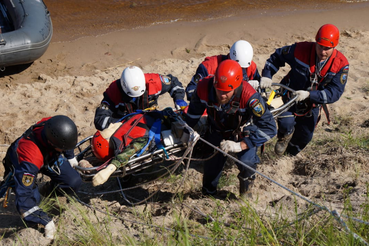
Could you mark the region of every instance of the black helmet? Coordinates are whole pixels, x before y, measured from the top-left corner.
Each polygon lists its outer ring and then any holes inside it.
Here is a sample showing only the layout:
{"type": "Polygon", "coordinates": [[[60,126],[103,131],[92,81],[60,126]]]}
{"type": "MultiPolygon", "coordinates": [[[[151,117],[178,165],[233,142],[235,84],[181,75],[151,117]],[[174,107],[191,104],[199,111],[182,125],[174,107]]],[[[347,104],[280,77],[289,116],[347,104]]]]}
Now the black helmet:
{"type": "Polygon", "coordinates": [[[75,124],[69,117],[62,115],[58,115],[53,117],[46,121],[44,129],[45,129],[45,134],[48,141],[52,144],[54,148],[58,148],[62,150],[67,150],[74,149],[77,143],[77,128],[75,124]]]}

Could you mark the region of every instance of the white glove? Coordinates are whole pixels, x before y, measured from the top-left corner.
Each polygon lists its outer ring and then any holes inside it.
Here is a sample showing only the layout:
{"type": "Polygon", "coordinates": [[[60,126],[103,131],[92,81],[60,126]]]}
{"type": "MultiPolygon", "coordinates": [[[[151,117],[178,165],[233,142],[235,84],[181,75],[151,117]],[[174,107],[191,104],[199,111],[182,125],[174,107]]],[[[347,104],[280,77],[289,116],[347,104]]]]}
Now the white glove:
{"type": "Polygon", "coordinates": [[[296,93],[297,97],[296,102],[298,102],[302,101],[306,99],[310,96],[310,92],[308,91],[303,90],[300,90],[296,91],[296,93]]]}
{"type": "Polygon", "coordinates": [[[258,89],[259,85],[259,81],[255,80],[249,80],[248,82],[256,91],[258,89]]]}
{"type": "Polygon", "coordinates": [[[56,229],[55,225],[53,221],[50,221],[45,227],[45,237],[49,239],[54,239],[55,233],[56,233],[56,229]]]}
{"type": "Polygon", "coordinates": [[[220,147],[224,152],[229,153],[227,152],[237,153],[242,151],[241,142],[236,142],[229,140],[224,140],[220,143],[220,147]]]}
{"type": "Polygon", "coordinates": [[[271,81],[273,80],[267,77],[262,77],[260,81],[260,88],[264,89],[267,88],[271,87],[273,82],[271,81]]]}
{"type": "Polygon", "coordinates": [[[78,162],[75,156],[73,159],[68,159],[69,162],[72,168],[75,168],[73,167],[78,166],[78,162]]]}
{"type": "Polygon", "coordinates": [[[93,186],[97,186],[102,184],[106,182],[111,175],[117,168],[115,165],[111,164],[110,163],[107,167],[100,171],[94,176],[92,181],[93,185],[93,186]]]}

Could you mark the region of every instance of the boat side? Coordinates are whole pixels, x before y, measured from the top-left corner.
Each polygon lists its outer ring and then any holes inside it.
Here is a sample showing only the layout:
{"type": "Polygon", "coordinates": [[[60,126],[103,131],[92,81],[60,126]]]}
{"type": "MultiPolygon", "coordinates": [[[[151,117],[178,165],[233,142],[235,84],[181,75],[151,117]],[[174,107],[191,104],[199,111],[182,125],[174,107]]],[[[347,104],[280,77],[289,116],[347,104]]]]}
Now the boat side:
{"type": "Polygon", "coordinates": [[[0,34],[0,67],[6,67],[10,66],[30,63],[38,59],[46,52],[52,37],[53,29],[50,14],[46,6],[42,0],[5,0],[3,1],[7,8],[9,15],[9,17],[12,21],[15,30],[0,34]]]}

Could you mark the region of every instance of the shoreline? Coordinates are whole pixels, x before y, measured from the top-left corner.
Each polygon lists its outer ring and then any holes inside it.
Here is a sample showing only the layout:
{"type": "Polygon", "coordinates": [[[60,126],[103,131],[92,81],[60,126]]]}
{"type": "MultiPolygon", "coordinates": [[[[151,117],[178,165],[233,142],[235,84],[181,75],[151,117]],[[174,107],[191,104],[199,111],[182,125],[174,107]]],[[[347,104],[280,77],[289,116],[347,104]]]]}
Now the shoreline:
{"type": "MultiPolygon", "coordinates": [[[[207,55],[211,55],[211,46],[224,46],[223,53],[227,53],[230,45],[237,40],[244,39],[250,42],[254,48],[254,57],[258,58],[258,47],[268,47],[271,54],[276,47],[269,46],[270,41],[285,40],[279,45],[285,45],[304,40],[313,40],[318,27],[326,23],[334,23],[343,33],[347,30],[355,31],[360,30],[369,30],[369,18],[367,14],[369,10],[369,2],[351,4],[347,7],[339,3],[337,8],[326,10],[317,9],[313,12],[307,9],[287,12],[279,12],[271,10],[262,13],[255,11],[247,17],[241,15],[204,21],[184,21],[172,23],[167,23],[133,29],[127,29],[110,32],[96,36],[86,36],[75,40],[63,42],[56,42],[52,40],[45,54],[31,65],[12,68],[8,68],[1,75],[0,89],[11,85],[36,82],[40,80],[40,75],[45,74],[54,78],[66,76],[91,76],[101,71],[120,66],[126,66],[132,64],[142,67],[151,63],[165,59],[181,59],[187,61],[207,55]]],[[[256,65],[263,66],[265,61],[261,61],[256,65]]]]}
{"type": "MultiPolygon", "coordinates": [[[[66,38],[65,33],[68,33],[69,31],[54,29],[54,34],[51,42],[59,43],[70,42],[85,38],[99,37],[111,33],[118,32],[131,31],[139,29],[145,29],[154,27],[160,25],[173,25],[185,23],[205,23],[211,21],[221,21],[230,18],[244,19],[251,18],[260,18],[264,17],[267,18],[282,17],[294,15],[298,16],[300,14],[312,14],[340,10],[344,11],[345,9],[350,10],[359,10],[362,8],[369,8],[369,2],[343,2],[339,3],[335,2],[333,3],[304,3],[303,9],[295,9],[295,5],[291,4],[280,7],[251,9],[247,9],[246,11],[238,10],[234,12],[216,17],[201,17],[197,19],[195,18],[183,18],[167,20],[160,20],[135,26],[121,27],[110,27],[108,31],[104,30],[107,28],[101,28],[101,29],[94,27],[97,31],[87,30],[87,33],[80,33],[73,35],[77,37],[73,37],[66,38]],[[58,33],[60,31],[60,36],[58,33]]],[[[58,26],[58,22],[53,25],[58,26]]],[[[85,26],[80,28],[86,28],[85,26]]]]}
{"type": "MultiPolygon", "coordinates": [[[[355,29],[362,30],[369,30],[369,26],[365,20],[369,11],[369,3],[361,3],[350,8],[341,7],[331,10],[317,10],[314,14],[314,19],[309,23],[300,22],[295,19],[308,19],[312,11],[305,10],[294,12],[271,12],[261,13],[253,12],[251,20],[247,17],[241,15],[198,22],[186,21],[171,23],[166,23],[132,29],[118,30],[95,36],[84,37],[68,42],[53,42],[41,60],[53,59],[62,50],[68,45],[74,51],[69,54],[78,54],[79,60],[88,63],[98,63],[97,69],[104,69],[133,61],[137,61],[139,65],[143,66],[154,60],[176,57],[190,60],[192,51],[186,54],[185,50],[198,51],[199,40],[204,39],[214,45],[221,43],[230,45],[238,39],[244,39],[254,44],[266,45],[264,40],[272,37],[284,39],[286,35],[293,36],[295,32],[300,33],[302,25],[307,36],[301,38],[309,40],[314,38],[318,27],[326,23],[333,23],[337,25],[342,33],[345,29],[352,29],[351,20],[361,20],[359,25],[355,24],[355,29]],[[92,54],[88,51],[98,51],[102,46],[106,46],[106,52],[92,54]],[[288,26],[288,30],[277,26],[288,26]],[[169,34],[175,37],[169,37],[167,42],[166,36],[169,34]],[[115,57],[116,63],[112,63],[115,57]],[[345,14],[343,19],[341,14],[345,14]],[[106,63],[101,61],[106,59],[106,63]]],[[[73,62],[74,66],[80,67],[84,62],[73,62]]],[[[291,38],[290,43],[298,41],[291,38]]],[[[84,75],[91,74],[80,71],[84,75]]]]}

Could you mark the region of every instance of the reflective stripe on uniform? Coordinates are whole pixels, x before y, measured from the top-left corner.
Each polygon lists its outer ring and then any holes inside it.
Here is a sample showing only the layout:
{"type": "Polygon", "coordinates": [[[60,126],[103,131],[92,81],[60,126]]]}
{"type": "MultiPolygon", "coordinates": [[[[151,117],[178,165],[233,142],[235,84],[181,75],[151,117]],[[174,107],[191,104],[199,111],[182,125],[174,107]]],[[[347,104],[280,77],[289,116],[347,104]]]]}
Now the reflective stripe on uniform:
{"type": "Polygon", "coordinates": [[[267,61],[266,64],[266,66],[268,66],[272,68],[276,73],[278,70],[273,64],[267,61]]]}
{"type": "Polygon", "coordinates": [[[102,125],[102,129],[105,129],[107,125],[108,121],[110,117],[105,117],[105,118],[102,125]]]}
{"type": "Polygon", "coordinates": [[[327,95],[325,91],[323,90],[321,91],[323,98],[323,104],[327,104],[327,95]]]}
{"type": "Polygon", "coordinates": [[[183,90],[184,92],[184,88],[180,86],[175,86],[170,92],[171,97],[173,93],[173,92],[177,90],[183,90]]]}
{"type": "Polygon", "coordinates": [[[28,216],[38,210],[40,210],[40,207],[36,206],[34,206],[34,207],[30,209],[24,213],[22,214],[22,218],[24,218],[28,216]]]}

